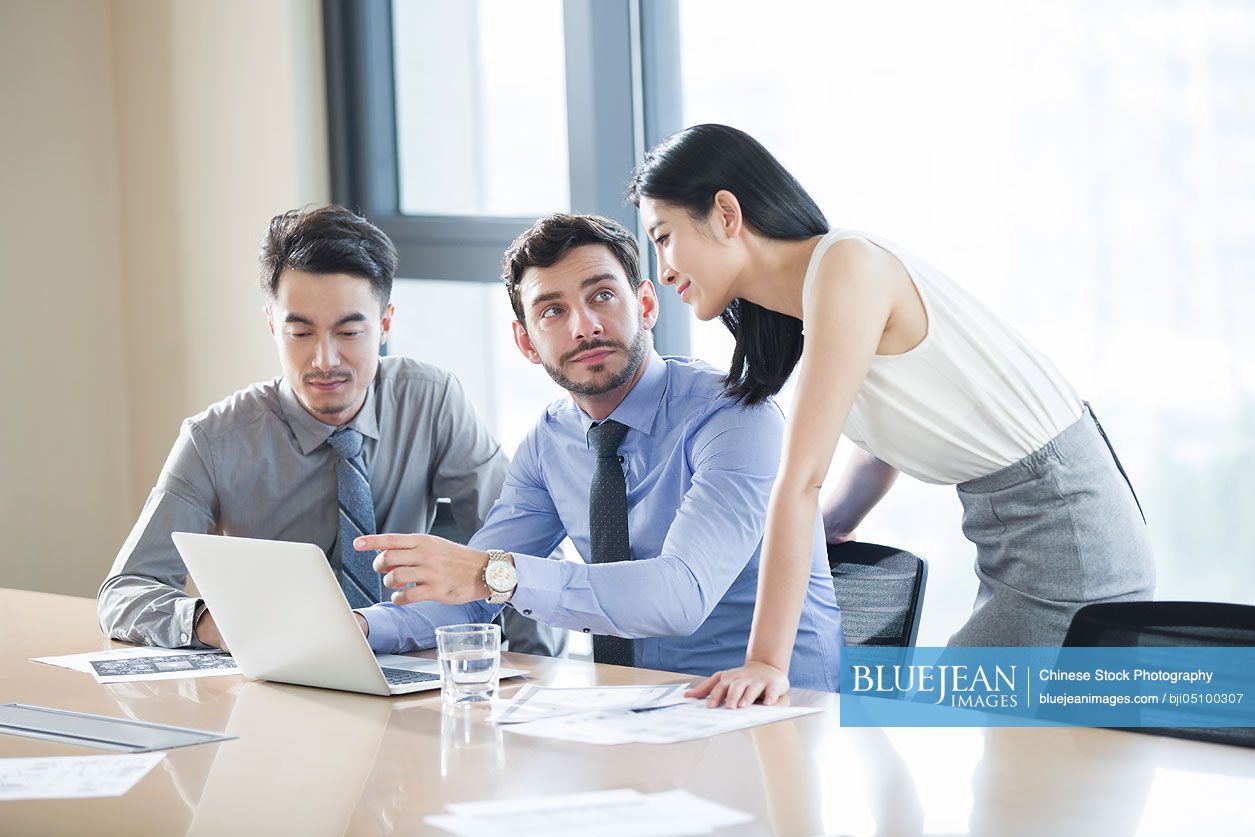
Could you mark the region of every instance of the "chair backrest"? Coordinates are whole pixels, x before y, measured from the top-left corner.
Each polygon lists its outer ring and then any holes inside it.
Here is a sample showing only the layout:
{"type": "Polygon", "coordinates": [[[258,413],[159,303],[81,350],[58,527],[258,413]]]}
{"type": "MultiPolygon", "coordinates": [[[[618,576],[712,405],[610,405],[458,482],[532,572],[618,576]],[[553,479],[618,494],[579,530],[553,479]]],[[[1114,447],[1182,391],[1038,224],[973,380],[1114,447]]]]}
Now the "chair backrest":
{"type": "Polygon", "coordinates": [[[927,562],[910,552],[883,545],[850,541],[828,546],[828,556],[837,602],[841,608],[842,625],[847,645],[907,647],[915,645],[927,576],[927,562]]]}
{"type": "MultiPolygon", "coordinates": [[[[1255,646],[1255,606],[1224,603],[1177,601],[1148,601],[1092,604],[1081,608],[1074,616],[1064,641],[1064,647],[1230,647],[1255,646]]],[[[1147,728],[1137,728],[1141,732],[1251,747],[1255,747],[1255,728],[1147,728]]]]}
{"type": "Polygon", "coordinates": [[[1223,603],[1178,601],[1146,601],[1092,604],[1083,607],[1075,614],[1064,641],[1064,646],[1111,647],[1148,646],[1255,646],[1255,606],[1223,603]]]}
{"type": "Polygon", "coordinates": [[[436,502],[436,512],[430,534],[465,545],[469,539],[469,535],[463,532],[454,518],[452,510],[451,500],[447,498],[438,498],[436,502]]]}

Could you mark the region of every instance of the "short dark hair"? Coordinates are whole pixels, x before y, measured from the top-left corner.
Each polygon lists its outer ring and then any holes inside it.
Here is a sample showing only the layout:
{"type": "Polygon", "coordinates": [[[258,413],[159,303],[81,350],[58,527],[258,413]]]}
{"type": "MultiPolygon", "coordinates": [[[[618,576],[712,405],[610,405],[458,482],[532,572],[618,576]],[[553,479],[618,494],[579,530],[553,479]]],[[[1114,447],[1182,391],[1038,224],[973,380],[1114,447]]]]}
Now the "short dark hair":
{"type": "MultiPolygon", "coordinates": [[[[693,217],[700,220],[709,217],[717,191],[727,190],[737,197],[747,224],[769,239],[800,240],[824,234],[830,230],[826,219],[814,200],[764,146],[745,132],[724,125],[702,123],[678,132],[651,149],[631,175],[627,198],[638,207],[643,196],[684,208],[693,217]]],[[[727,393],[740,402],[751,406],[777,393],[792,373],[801,356],[803,345],[801,320],[737,297],[719,317],[735,338],[734,352],[724,384],[727,393]]]]}
{"type": "Polygon", "coordinates": [[[570,251],[583,245],[598,244],[606,246],[623,268],[633,292],[641,283],[639,246],[635,236],[615,221],[601,216],[556,213],[539,219],[527,230],[517,237],[506,252],[503,260],[502,275],[514,311],[519,322],[525,323],[524,312],[519,292],[519,284],[525,271],[532,267],[548,267],[559,261],[570,251]]]}
{"type": "Polygon", "coordinates": [[[273,218],[261,244],[260,256],[262,289],[271,299],[275,297],[282,271],[289,268],[317,274],[346,274],[359,277],[369,282],[383,309],[388,305],[398,260],[395,247],[386,235],[363,217],[341,206],[326,205],[313,208],[291,210],[273,218]]]}

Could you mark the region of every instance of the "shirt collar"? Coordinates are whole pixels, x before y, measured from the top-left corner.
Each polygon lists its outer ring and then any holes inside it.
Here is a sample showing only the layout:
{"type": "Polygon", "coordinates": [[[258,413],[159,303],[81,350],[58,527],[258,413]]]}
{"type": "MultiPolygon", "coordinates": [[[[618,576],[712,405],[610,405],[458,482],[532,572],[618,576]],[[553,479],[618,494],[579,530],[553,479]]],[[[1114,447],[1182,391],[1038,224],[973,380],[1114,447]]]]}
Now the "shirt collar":
{"type": "MultiPolygon", "coordinates": [[[[605,420],[614,420],[647,435],[651,433],[666,390],[667,376],[666,363],[656,351],[651,349],[644,359],[645,368],[639,379],[616,408],[605,420]]],[[[594,421],[587,413],[577,407],[581,427],[585,438],[594,421]]]]}
{"type": "MultiPolygon", "coordinates": [[[[286,378],[280,378],[278,387],[281,410],[287,422],[293,431],[303,454],[308,455],[324,443],[338,428],[318,420],[303,407],[286,378]]],[[[377,441],[379,437],[376,390],[379,379],[378,372],[367,392],[363,405],[355,417],[347,426],[352,427],[364,435],[377,441]]]]}

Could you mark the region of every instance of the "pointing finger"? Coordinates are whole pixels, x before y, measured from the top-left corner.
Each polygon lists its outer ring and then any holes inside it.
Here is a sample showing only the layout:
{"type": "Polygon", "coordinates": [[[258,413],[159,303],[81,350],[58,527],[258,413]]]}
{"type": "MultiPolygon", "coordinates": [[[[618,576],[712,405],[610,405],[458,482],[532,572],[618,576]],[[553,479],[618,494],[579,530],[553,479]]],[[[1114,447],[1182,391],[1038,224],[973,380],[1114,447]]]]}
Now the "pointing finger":
{"type": "Polygon", "coordinates": [[[355,538],[353,544],[355,550],[360,551],[396,549],[411,549],[422,545],[429,536],[416,534],[376,534],[374,535],[365,535],[355,538]]]}

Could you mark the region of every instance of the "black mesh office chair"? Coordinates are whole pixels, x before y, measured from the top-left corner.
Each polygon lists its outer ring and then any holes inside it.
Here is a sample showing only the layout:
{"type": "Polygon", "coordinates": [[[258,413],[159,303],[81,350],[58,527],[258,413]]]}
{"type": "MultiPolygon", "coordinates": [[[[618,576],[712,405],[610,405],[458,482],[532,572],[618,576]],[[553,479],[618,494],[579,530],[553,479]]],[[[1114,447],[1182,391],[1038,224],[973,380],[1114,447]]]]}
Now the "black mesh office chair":
{"type": "Polygon", "coordinates": [[[927,565],[924,559],[909,552],[883,545],[851,541],[827,546],[829,563],[847,645],[905,647],[915,645],[927,576],[927,565]]]}
{"type": "MultiPolygon", "coordinates": [[[[1210,602],[1150,601],[1092,604],[1081,608],[1074,616],[1064,641],[1064,647],[1255,647],[1255,606],[1210,602]]],[[[1138,731],[1213,742],[1255,747],[1255,728],[1147,728],[1138,731]]]]}
{"type": "Polygon", "coordinates": [[[465,545],[469,539],[470,535],[462,531],[454,519],[451,502],[448,498],[438,498],[436,508],[436,513],[430,534],[465,545]]]}

